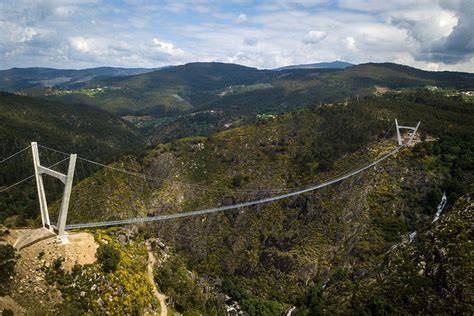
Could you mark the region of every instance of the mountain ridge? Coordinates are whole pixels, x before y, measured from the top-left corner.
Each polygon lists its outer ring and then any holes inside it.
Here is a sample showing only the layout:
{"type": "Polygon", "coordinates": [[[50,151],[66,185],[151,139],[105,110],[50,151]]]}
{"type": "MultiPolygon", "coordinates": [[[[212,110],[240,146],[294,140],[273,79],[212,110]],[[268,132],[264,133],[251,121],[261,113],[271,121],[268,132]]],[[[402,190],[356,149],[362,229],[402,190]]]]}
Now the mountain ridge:
{"type": "Polygon", "coordinates": [[[25,89],[29,89],[43,87],[75,88],[81,87],[94,78],[101,76],[122,76],[142,74],[148,72],[154,71],[160,68],[133,68],[111,67],[99,67],[80,69],[61,69],[42,67],[32,67],[22,68],[14,67],[9,69],[0,70],[0,90],[8,92],[13,92],[25,89]]]}

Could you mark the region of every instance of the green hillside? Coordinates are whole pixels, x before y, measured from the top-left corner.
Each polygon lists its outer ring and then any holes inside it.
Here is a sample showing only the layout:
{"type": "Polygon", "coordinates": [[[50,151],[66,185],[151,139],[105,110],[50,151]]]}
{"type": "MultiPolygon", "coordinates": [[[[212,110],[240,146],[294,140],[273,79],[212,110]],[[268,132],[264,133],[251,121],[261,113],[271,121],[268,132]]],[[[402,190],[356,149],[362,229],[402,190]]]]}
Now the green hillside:
{"type": "MultiPolygon", "coordinates": [[[[72,198],[70,222],[125,218],[187,211],[257,199],[276,194],[267,189],[282,191],[329,179],[374,159],[395,146],[393,123],[395,117],[408,126],[422,120],[420,142],[412,149],[404,149],[394,157],[360,175],[319,191],[273,203],[219,214],[163,222],[141,228],[148,236],[157,234],[174,249],[173,257],[156,272],[157,283],[176,303],[179,312],[197,311],[205,315],[218,293],[226,293],[254,314],[263,314],[261,310],[271,310],[273,315],[282,313],[291,306],[297,306],[297,315],[371,313],[375,310],[390,311],[391,305],[401,312],[423,311],[422,307],[414,310],[404,299],[407,289],[394,287],[391,274],[387,272],[384,287],[381,282],[371,284],[372,273],[390,259],[390,249],[405,240],[411,232],[427,232],[443,191],[449,196],[445,215],[455,212],[454,203],[462,195],[472,193],[474,188],[473,159],[474,149],[472,123],[474,116],[473,103],[458,97],[449,97],[425,91],[362,98],[349,102],[314,107],[260,120],[259,124],[245,125],[206,137],[190,137],[159,145],[145,156],[142,162],[127,156],[116,165],[163,180],[149,181],[105,169],[75,185],[72,198]],[[211,284],[211,292],[205,292],[197,305],[187,304],[190,292],[203,290],[197,284],[211,284]],[[187,268],[193,272],[194,281],[172,282],[178,278],[185,278],[187,268]],[[396,306],[401,300],[406,306],[396,306]]],[[[456,312],[466,312],[465,306],[450,303],[463,300],[472,307],[472,298],[466,297],[473,285],[459,279],[461,274],[453,273],[454,282],[463,282],[462,292],[456,292],[452,287],[443,285],[440,293],[449,292],[450,296],[436,294],[437,306],[453,306],[456,312]]],[[[406,284],[409,291],[415,291],[421,285],[414,279],[406,284]]],[[[474,272],[469,266],[462,266],[460,271],[471,278],[474,272]]],[[[427,283],[426,294],[439,289],[427,283]]],[[[442,235],[444,242],[449,242],[456,235],[442,235]]],[[[460,262],[450,261],[457,268],[460,262]]]]}
{"type": "MultiPolygon", "coordinates": [[[[125,122],[109,113],[102,110],[85,105],[68,105],[27,97],[23,97],[7,93],[0,93],[0,157],[4,158],[29,145],[34,140],[41,145],[59,149],[67,153],[77,153],[83,157],[103,161],[111,161],[124,154],[136,152],[142,148],[142,138],[134,129],[125,122]]],[[[30,181],[26,184],[0,194],[1,221],[12,214],[21,214],[29,218],[37,216],[36,196],[34,182],[30,181]]],[[[34,173],[31,158],[31,151],[26,151],[20,155],[0,165],[0,187],[5,187],[34,173]]],[[[52,164],[63,159],[64,155],[42,149],[40,156],[44,164],[52,164]]],[[[58,192],[59,185],[53,182],[47,182],[55,186],[49,194],[54,198],[58,192]]],[[[82,170],[79,176],[86,176],[89,170],[82,170]]]]}
{"type": "Polygon", "coordinates": [[[379,90],[390,94],[417,89],[427,86],[439,86],[439,95],[447,94],[443,89],[474,89],[474,75],[465,73],[441,72],[428,72],[409,67],[393,64],[365,64],[351,67],[343,70],[295,70],[273,79],[270,84],[257,86],[259,89],[236,89],[217,100],[212,100],[190,113],[183,114],[176,118],[165,121],[159,121],[159,124],[146,126],[145,130],[154,138],[155,142],[161,142],[188,136],[197,135],[207,136],[218,131],[248,123],[255,123],[260,120],[262,116],[282,113],[317,104],[337,102],[343,100],[353,99],[380,94],[379,90]]]}
{"type": "Polygon", "coordinates": [[[473,211],[472,194],[460,198],[448,213],[443,216],[437,221],[418,232],[412,241],[408,239],[390,251],[387,255],[382,265],[359,280],[355,289],[347,277],[338,278],[326,293],[328,309],[322,309],[327,313],[338,313],[341,309],[337,304],[351,298],[355,313],[394,314],[472,314],[474,310],[472,295],[472,285],[474,281],[474,275],[472,266],[473,256],[472,240],[474,236],[473,225],[473,211]]]}
{"type": "Polygon", "coordinates": [[[80,98],[83,102],[103,108],[111,112],[122,114],[138,114],[143,115],[150,114],[171,116],[197,107],[201,104],[218,98],[216,94],[219,89],[234,85],[244,85],[262,82],[267,82],[272,75],[273,71],[265,71],[233,64],[211,63],[193,63],[185,65],[168,68],[142,75],[123,77],[110,77],[93,81],[89,87],[107,87],[104,92],[91,97],[83,97],[81,91],[73,91],[65,95],[61,94],[50,96],[69,103],[74,102],[80,98]]]}
{"type": "Polygon", "coordinates": [[[395,64],[366,64],[354,66],[344,69],[294,69],[278,71],[260,70],[233,64],[213,63],[192,63],[184,65],[168,68],[136,76],[110,77],[94,80],[83,89],[64,92],[54,90],[46,93],[49,97],[69,103],[82,102],[99,107],[118,114],[155,115],[160,118],[167,117],[174,117],[180,113],[197,112],[204,110],[224,110],[226,119],[256,113],[287,111],[313,104],[332,102],[358,95],[367,95],[374,92],[376,86],[392,89],[410,88],[431,85],[446,88],[468,89],[474,87],[474,75],[466,73],[446,72],[430,72],[395,64]],[[102,87],[100,92],[92,91],[98,87],[102,87]]]}

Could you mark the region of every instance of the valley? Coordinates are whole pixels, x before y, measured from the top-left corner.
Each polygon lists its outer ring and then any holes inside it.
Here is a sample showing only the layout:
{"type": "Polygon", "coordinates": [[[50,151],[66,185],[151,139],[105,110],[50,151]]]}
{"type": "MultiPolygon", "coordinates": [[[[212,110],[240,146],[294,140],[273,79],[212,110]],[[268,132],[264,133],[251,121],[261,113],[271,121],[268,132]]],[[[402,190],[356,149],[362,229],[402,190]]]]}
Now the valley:
{"type": "Polygon", "coordinates": [[[0,316],[154,315],[165,316],[301,316],[474,315],[474,0],[375,1],[371,0],[237,0],[227,1],[85,0],[0,0],[0,316]]]}
{"type": "MultiPolygon", "coordinates": [[[[162,216],[265,199],[334,179],[373,162],[398,147],[394,120],[408,127],[422,121],[411,145],[402,148],[383,161],[341,181],[316,190],[267,203],[196,216],[105,228],[70,229],[71,245],[56,245],[53,237],[20,250],[7,250],[20,229],[41,227],[34,181],[26,181],[0,193],[3,250],[0,265],[11,277],[2,289],[0,305],[21,315],[31,310],[47,314],[100,314],[111,312],[125,314],[229,315],[229,301],[244,314],[257,315],[315,315],[352,314],[470,314],[472,310],[472,209],[474,145],[474,101],[467,92],[474,90],[474,75],[467,73],[429,72],[394,64],[364,64],[341,69],[286,69],[275,71],[218,63],[193,63],[130,76],[99,77],[78,89],[29,90],[21,88],[13,93],[0,93],[1,147],[0,184],[3,190],[34,173],[29,149],[9,158],[33,141],[39,142],[41,159],[48,166],[60,161],[71,152],[79,155],[66,224],[75,224],[162,216]],[[21,292],[27,279],[41,287],[51,298],[21,292]],[[432,222],[444,192],[448,202],[438,221],[432,222]]],[[[50,217],[57,218],[61,201],[61,185],[45,179],[50,217]]],[[[56,171],[65,172],[65,163],[56,166],[56,171]]],[[[405,143],[411,135],[403,134],[405,143]]]]}

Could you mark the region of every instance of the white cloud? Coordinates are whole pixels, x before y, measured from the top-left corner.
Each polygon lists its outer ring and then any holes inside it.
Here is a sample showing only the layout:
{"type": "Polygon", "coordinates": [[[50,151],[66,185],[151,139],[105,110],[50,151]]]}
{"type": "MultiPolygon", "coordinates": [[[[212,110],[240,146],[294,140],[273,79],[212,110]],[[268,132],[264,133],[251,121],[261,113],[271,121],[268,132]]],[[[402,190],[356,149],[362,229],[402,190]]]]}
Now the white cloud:
{"type": "Polygon", "coordinates": [[[176,48],[172,43],[159,40],[158,38],[153,38],[153,42],[155,45],[155,49],[160,52],[163,53],[174,56],[180,56],[184,54],[184,52],[181,48],[176,48]]]}
{"type": "Polygon", "coordinates": [[[56,7],[53,11],[54,14],[59,17],[64,18],[68,17],[74,14],[77,9],[75,6],[58,6],[60,7],[56,7]]]}
{"type": "Polygon", "coordinates": [[[247,15],[245,14],[240,14],[237,18],[237,22],[239,23],[246,22],[247,20],[247,15]]]}
{"type": "Polygon", "coordinates": [[[421,7],[428,8],[434,5],[433,0],[402,0],[392,1],[370,0],[340,0],[339,5],[341,8],[360,11],[367,11],[371,12],[376,11],[384,11],[388,12],[402,8],[406,8],[421,7]]]}
{"type": "Polygon", "coordinates": [[[303,41],[304,43],[309,44],[314,44],[318,43],[322,40],[327,37],[327,33],[322,31],[311,30],[304,36],[303,41]]]}
{"type": "Polygon", "coordinates": [[[245,1],[230,6],[210,0],[156,2],[147,0],[128,0],[124,2],[104,1],[45,0],[41,1],[18,0],[1,2],[0,27],[0,68],[19,66],[86,67],[106,65],[130,67],[152,67],[196,61],[231,61],[262,68],[273,68],[292,63],[308,63],[338,59],[356,63],[391,61],[428,69],[449,69],[474,71],[473,51],[472,12],[474,0],[409,0],[389,1],[367,0],[285,0],[261,3],[245,1]]]}
{"type": "Polygon", "coordinates": [[[352,37],[346,37],[344,40],[344,42],[346,46],[347,49],[352,52],[358,52],[358,49],[356,45],[356,40],[352,37]]]}
{"type": "Polygon", "coordinates": [[[73,37],[69,38],[69,42],[72,47],[76,50],[80,52],[86,53],[90,51],[93,43],[93,40],[84,38],[85,37],[78,36],[80,37],[73,37]]]}
{"type": "Polygon", "coordinates": [[[36,38],[41,36],[40,31],[33,27],[28,26],[24,27],[13,22],[5,21],[0,21],[0,27],[2,31],[0,34],[0,38],[3,42],[20,43],[25,43],[31,41],[36,38]]]}
{"type": "Polygon", "coordinates": [[[452,12],[438,7],[432,7],[428,9],[410,10],[400,10],[389,12],[388,23],[400,28],[406,29],[413,38],[421,42],[433,41],[443,37],[449,35],[458,22],[456,15],[452,12]]]}

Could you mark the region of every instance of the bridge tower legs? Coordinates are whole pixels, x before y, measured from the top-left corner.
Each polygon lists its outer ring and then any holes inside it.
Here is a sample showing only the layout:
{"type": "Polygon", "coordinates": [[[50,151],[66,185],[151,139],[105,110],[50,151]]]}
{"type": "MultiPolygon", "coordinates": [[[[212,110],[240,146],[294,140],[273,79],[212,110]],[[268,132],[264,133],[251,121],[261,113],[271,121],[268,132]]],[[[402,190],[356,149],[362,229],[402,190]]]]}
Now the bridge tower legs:
{"type": "Polygon", "coordinates": [[[409,140],[407,145],[409,145],[407,146],[411,145],[412,142],[419,126],[420,126],[421,122],[418,122],[416,126],[412,132],[409,140]]]}
{"type": "Polygon", "coordinates": [[[398,145],[402,146],[402,145],[406,146],[410,146],[412,143],[415,135],[421,123],[420,120],[417,124],[416,127],[403,126],[399,125],[397,119],[395,119],[395,121],[397,136],[398,145]],[[410,130],[411,132],[410,137],[406,144],[403,144],[403,139],[402,139],[400,131],[402,129],[410,130]]]}
{"type": "Polygon", "coordinates": [[[71,154],[69,160],[68,171],[66,175],[41,165],[39,155],[37,142],[33,142],[31,143],[37,188],[42,221],[43,227],[45,227],[52,231],[55,227],[58,233],[57,240],[58,244],[65,244],[69,242],[67,233],[65,232],[65,228],[72,187],[77,156],[76,154],[71,154]],[[43,174],[49,175],[58,179],[65,184],[60,208],[57,227],[51,226],[49,215],[47,201],[44,189],[43,178],[43,174]]]}

